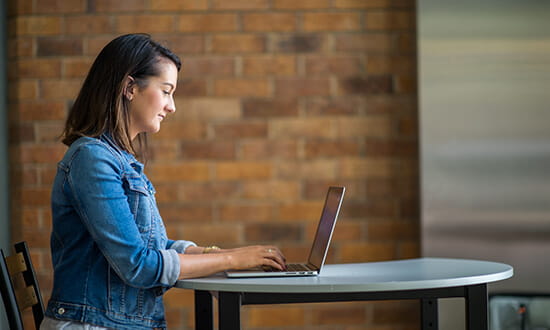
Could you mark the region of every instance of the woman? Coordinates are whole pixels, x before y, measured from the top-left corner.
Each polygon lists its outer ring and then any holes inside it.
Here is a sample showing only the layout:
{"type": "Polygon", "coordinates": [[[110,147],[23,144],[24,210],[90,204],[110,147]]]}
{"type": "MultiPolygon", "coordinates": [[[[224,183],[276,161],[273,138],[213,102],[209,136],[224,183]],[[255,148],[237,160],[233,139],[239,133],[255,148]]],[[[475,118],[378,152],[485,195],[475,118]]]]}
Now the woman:
{"type": "Polygon", "coordinates": [[[162,328],[166,326],[161,295],[179,279],[204,276],[230,268],[239,269],[263,265],[283,269],[285,261],[280,250],[272,246],[253,246],[226,250],[215,247],[201,247],[190,241],[168,239],[154,196],[155,190],[143,172],[143,166],[135,157],[145,151],[146,134],[158,132],[162,121],[176,110],[173,97],[181,64],[177,56],[145,35],[133,34],[118,37],[105,46],[94,62],[68,117],[62,140],[69,148],[59,164],[52,190],[52,206],[53,228],[51,238],[51,248],[54,271],[54,286],[41,329],[141,329],[162,328]]]}

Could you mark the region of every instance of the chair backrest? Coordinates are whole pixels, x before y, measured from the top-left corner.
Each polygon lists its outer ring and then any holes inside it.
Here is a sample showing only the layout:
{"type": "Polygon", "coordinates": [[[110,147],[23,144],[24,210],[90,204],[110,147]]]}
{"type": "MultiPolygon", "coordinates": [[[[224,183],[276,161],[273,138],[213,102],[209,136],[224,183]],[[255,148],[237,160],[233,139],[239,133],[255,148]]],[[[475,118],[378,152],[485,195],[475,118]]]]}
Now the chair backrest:
{"type": "Polygon", "coordinates": [[[16,253],[7,257],[0,248],[1,259],[0,260],[0,288],[7,315],[9,325],[11,330],[23,330],[23,324],[21,312],[28,308],[32,308],[35,326],[37,330],[44,317],[44,308],[38,284],[26,242],[21,242],[14,245],[16,253]]]}

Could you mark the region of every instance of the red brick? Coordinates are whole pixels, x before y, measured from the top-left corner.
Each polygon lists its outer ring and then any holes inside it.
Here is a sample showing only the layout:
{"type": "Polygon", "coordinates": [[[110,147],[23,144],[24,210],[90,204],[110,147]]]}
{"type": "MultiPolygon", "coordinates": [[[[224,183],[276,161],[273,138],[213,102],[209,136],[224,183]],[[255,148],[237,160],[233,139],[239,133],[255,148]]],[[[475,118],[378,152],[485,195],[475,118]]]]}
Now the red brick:
{"type": "Polygon", "coordinates": [[[208,93],[208,88],[206,79],[192,78],[185,78],[178,81],[177,89],[175,95],[178,96],[206,96],[208,93]]]}
{"type": "Polygon", "coordinates": [[[107,12],[134,12],[145,11],[149,2],[145,0],[119,0],[115,1],[109,0],[89,0],[90,4],[89,5],[93,11],[104,13],[107,12]]]}
{"type": "MultiPolygon", "coordinates": [[[[186,224],[184,231],[186,237],[201,246],[208,246],[214,244],[224,247],[230,245],[236,245],[241,242],[241,230],[239,226],[236,226],[232,223],[228,224],[224,223],[218,224],[212,224],[194,223],[192,224],[186,224]]],[[[240,221],[243,219],[237,219],[240,221]]]]}
{"type": "MultiPolygon", "coordinates": [[[[57,162],[53,162],[55,163],[50,163],[50,165],[48,166],[41,166],[38,170],[38,179],[40,183],[41,184],[45,185],[50,186],[53,184],[57,171],[57,162]]],[[[49,217],[48,220],[50,219],[49,217]]]]}
{"type": "Polygon", "coordinates": [[[221,96],[238,96],[261,97],[266,97],[271,95],[271,87],[269,81],[265,79],[254,79],[217,79],[214,84],[215,94],[221,96]]]}
{"type": "Polygon", "coordinates": [[[70,78],[84,78],[87,74],[92,64],[93,60],[88,58],[65,58],[62,62],[62,69],[63,77],[70,78]]]}
{"type": "Polygon", "coordinates": [[[36,101],[38,102],[26,103],[19,103],[18,108],[20,115],[20,119],[24,121],[30,121],[53,120],[61,120],[65,119],[66,114],[65,105],[63,102],[52,102],[36,101]]]}
{"type": "Polygon", "coordinates": [[[51,35],[60,34],[62,25],[61,18],[57,16],[28,16],[26,17],[17,17],[15,20],[15,29],[14,31],[17,36],[26,35],[32,35],[36,36],[43,35],[51,35]]]}
{"type": "Polygon", "coordinates": [[[236,98],[185,98],[181,99],[176,99],[176,106],[185,110],[175,112],[174,117],[175,121],[187,122],[190,120],[204,122],[214,122],[232,120],[230,121],[241,118],[240,100],[236,98]]]}
{"type": "Polygon", "coordinates": [[[239,143],[240,147],[238,153],[240,159],[256,160],[267,159],[298,159],[298,143],[294,140],[286,140],[282,139],[270,140],[265,140],[244,140],[239,143]]]}
{"type": "Polygon", "coordinates": [[[401,11],[370,11],[366,13],[366,28],[369,30],[389,30],[406,29],[410,29],[414,27],[414,18],[413,13],[409,12],[401,11]]]}
{"type": "Polygon", "coordinates": [[[266,45],[265,36],[252,34],[221,34],[212,36],[212,42],[211,51],[217,53],[246,53],[261,52],[265,51],[266,45]]]}
{"type": "Polygon", "coordinates": [[[61,76],[61,63],[59,59],[20,59],[16,64],[16,70],[18,78],[57,78],[61,76]]]}
{"type": "Polygon", "coordinates": [[[160,140],[163,139],[196,140],[206,136],[206,125],[203,123],[192,121],[182,123],[175,120],[171,120],[172,118],[168,117],[166,122],[162,122],[161,128],[159,132],[155,134],[155,138],[160,140]]]}
{"type": "Polygon", "coordinates": [[[371,55],[373,56],[368,56],[368,60],[366,62],[366,72],[369,74],[378,74],[401,73],[411,73],[415,69],[416,65],[413,59],[407,56],[399,56],[377,55],[371,55]]]}
{"type": "Polygon", "coordinates": [[[188,0],[184,1],[162,0],[156,0],[151,2],[150,7],[151,5],[151,10],[156,11],[167,11],[171,12],[175,11],[200,10],[204,10],[208,9],[208,0],[188,0]]]}
{"type": "Polygon", "coordinates": [[[314,160],[310,161],[289,161],[277,164],[276,173],[276,177],[280,179],[287,179],[306,180],[310,179],[321,180],[334,180],[337,175],[337,162],[333,160],[314,160]]]}
{"type": "Polygon", "coordinates": [[[264,76],[268,75],[279,76],[291,76],[296,74],[296,57],[292,55],[267,55],[263,56],[248,56],[243,58],[243,74],[253,76],[264,76]]]}
{"type": "Polygon", "coordinates": [[[319,201],[304,201],[302,202],[286,203],[280,206],[279,211],[278,219],[282,221],[294,222],[297,221],[310,221],[317,222],[323,206],[323,202],[319,201]]]}
{"type": "Polygon", "coordinates": [[[236,221],[243,222],[265,222],[269,221],[273,219],[273,209],[271,205],[265,203],[263,204],[251,204],[243,205],[233,204],[221,205],[219,208],[219,216],[221,221],[228,221],[232,222],[236,221]]]}
{"type": "Polygon", "coordinates": [[[363,225],[354,221],[345,221],[344,219],[340,219],[334,231],[333,237],[332,239],[335,243],[339,242],[360,241],[363,237],[363,225]]]}
{"type": "Polygon", "coordinates": [[[299,1],[291,0],[274,0],[273,7],[276,9],[325,9],[330,8],[330,0],[303,0],[299,1]]]}
{"type": "Polygon", "coordinates": [[[392,121],[387,116],[376,116],[359,117],[346,117],[338,119],[334,124],[337,126],[338,136],[347,138],[362,137],[371,137],[384,138],[390,136],[392,132],[392,121]]]}
{"type": "Polygon", "coordinates": [[[298,115],[298,104],[296,100],[259,99],[255,98],[253,99],[247,99],[243,100],[243,118],[259,118],[282,117],[288,117],[286,116],[294,117],[298,115]]]}
{"type": "Polygon", "coordinates": [[[393,165],[390,160],[383,158],[345,158],[340,160],[340,174],[343,178],[352,179],[364,179],[373,177],[382,178],[387,178],[391,176],[393,172],[393,165]]]}
{"type": "Polygon", "coordinates": [[[179,187],[178,194],[183,201],[201,201],[205,202],[224,201],[237,199],[241,196],[240,185],[234,182],[209,182],[205,183],[187,183],[179,187]]]}
{"type": "Polygon", "coordinates": [[[371,221],[367,223],[367,235],[368,239],[375,240],[396,240],[400,241],[410,239],[408,240],[413,240],[419,238],[419,228],[418,224],[408,221],[371,221]]]}
{"type": "MultiPolygon", "coordinates": [[[[154,36],[155,40],[157,40],[161,43],[167,45],[172,51],[180,56],[183,56],[186,54],[192,54],[203,53],[205,50],[205,41],[203,35],[188,35],[174,34],[166,35],[162,34],[158,36],[154,36]]],[[[183,72],[185,72],[186,60],[185,57],[181,60],[183,60],[183,72]]]]}
{"type": "Polygon", "coordinates": [[[21,161],[24,163],[55,164],[63,157],[66,150],[65,146],[59,143],[58,144],[52,145],[37,144],[21,146],[21,161]]]}
{"type": "Polygon", "coordinates": [[[56,37],[42,37],[37,39],[37,56],[73,56],[82,55],[83,51],[83,44],[81,39],[79,38],[66,37],[62,38],[56,37]]]}
{"type": "Polygon", "coordinates": [[[85,55],[89,55],[94,57],[95,58],[99,53],[113,38],[113,36],[95,36],[95,35],[89,37],[85,39],[85,55]]]}
{"type": "MultiPolygon", "coordinates": [[[[34,130],[32,123],[26,122],[21,122],[16,124],[10,123],[8,133],[9,133],[8,138],[9,143],[14,144],[16,143],[33,142],[35,141],[35,137],[34,130]]],[[[13,151],[10,151],[10,156],[14,159],[20,159],[18,154],[13,155],[13,151]]]]}
{"type": "Polygon", "coordinates": [[[44,206],[48,207],[50,204],[50,187],[45,188],[21,188],[21,201],[24,205],[33,207],[38,206],[44,206]]]}
{"type": "Polygon", "coordinates": [[[121,15],[117,17],[117,32],[122,33],[134,33],[142,31],[146,31],[150,33],[167,32],[172,32],[174,29],[174,17],[171,15],[159,15],[121,15]]]}
{"type": "MultiPolygon", "coordinates": [[[[159,210],[168,228],[174,225],[180,225],[184,223],[196,222],[205,224],[213,220],[213,212],[211,207],[207,205],[199,205],[195,204],[191,205],[178,203],[179,204],[172,204],[165,206],[160,204],[159,210]]],[[[180,237],[186,237],[184,232],[180,237]]],[[[193,240],[190,236],[189,240],[193,240]]]]}
{"type": "Polygon", "coordinates": [[[274,52],[291,53],[310,53],[315,52],[328,51],[330,45],[327,37],[324,35],[305,33],[288,34],[278,34],[270,36],[270,47],[274,52]]]}
{"type": "Polygon", "coordinates": [[[74,13],[78,13],[86,11],[87,1],[85,0],[41,0],[36,2],[35,13],[42,14],[55,14],[74,13]]]}
{"type": "Polygon", "coordinates": [[[360,144],[356,141],[307,141],[305,145],[305,154],[306,158],[338,157],[347,156],[359,156],[360,150],[360,144]]]}
{"type": "Polygon", "coordinates": [[[181,145],[181,153],[184,158],[197,159],[235,159],[235,143],[221,140],[216,141],[187,142],[186,142],[181,145]]]}
{"type": "Polygon", "coordinates": [[[351,201],[346,203],[346,207],[341,214],[345,217],[360,219],[371,219],[381,218],[387,221],[388,218],[395,218],[399,216],[398,201],[394,198],[379,198],[369,197],[368,201],[351,201]]]}
{"type": "Polygon", "coordinates": [[[75,99],[77,96],[80,90],[82,82],[81,79],[54,79],[50,80],[43,80],[40,85],[41,91],[41,97],[48,100],[55,99],[75,99]]]}
{"type": "Polygon", "coordinates": [[[256,223],[247,225],[245,229],[245,240],[248,242],[262,244],[268,244],[274,242],[298,242],[302,240],[302,233],[303,231],[300,225],[295,223],[256,223]]]}
{"type": "Polygon", "coordinates": [[[235,60],[231,57],[186,57],[183,62],[183,70],[182,75],[186,77],[202,76],[215,76],[219,77],[228,76],[235,76],[235,60]]]}
{"type": "Polygon", "coordinates": [[[65,17],[65,33],[69,35],[82,35],[97,34],[110,33],[114,32],[115,25],[113,18],[105,15],[98,16],[96,15],[73,15],[65,17]]]}
{"type": "Polygon", "coordinates": [[[268,32],[279,31],[296,31],[297,19],[294,14],[286,13],[252,13],[250,14],[244,14],[242,18],[243,26],[244,31],[255,31],[268,32]]]}
{"type": "Polygon", "coordinates": [[[330,94],[330,87],[328,78],[294,78],[282,79],[276,79],[275,86],[275,94],[279,97],[289,98],[303,96],[321,96],[330,94]]]}
{"type": "Polygon", "coordinates": [[[194,14],[180,15],[177,19],[179,32],[198,32],[202,33],[209,32],[228,32],[237,31],[237,14],[221,13],[219,14],[194,14]]]}
{"type": "Polygon", "coordinates": [[[319,118],[308,118],[286,119],[275,119],[269,122],[269,138],[297,138],[301,137],[316,138],[335,138],[336,132],[333,120],[321,117],[319,118]]]}
{"type": "Polygon", "coordinates": [[[362,262],[385,261],[395,259],[395,246],[391,243],[356,242],[350,242],[348,243],[343,243],[340,248],[340,258],[341,262],[362,262]]]}
{"type": "Polygon", "coordinates": [[[60,120],[58,121],[43,121],[35,123],[36,138],[36,142],[58,142],[64,127],[65,127],[64,123],[60,120]]]}
{"type": "Polygon", "coordinates": [[[35,78],[31,80],[20,80],[13,82],[8,83],[8,99],[11,100],[36,99],[38,96],[39,91],[38,86],[38,82],[35,78]]]}
{"type": "Polygon", "coordinates": [[[306,101],[306,111],[309,116],[326,115],[355,115],[362,112],[364,106],[363,102],[359,99],[346,97],[344,98],[318,98],[310,99],[306,101]]]}
{"type": "Polygon", "coordinates": [[[291,306],[279,305],[272,307],[258,307],[250,308],[248,315],[248,325],[251,327],[273,327],[277,326],[290,327],[299,327],[305,325],[306,316],[303,307],[299,306],[291,306]]]}
{"type": "Polygon", "coordinates": [[[35,52],[35,47],[34,38],[30,37],[20,37],[16,39],[10,39],[6,42],[8,42],[8,58],[10,59],[24,57],[28,57],[32,56],[35,52]]]}
{"type": "Polygon", "coordinates": [[[220,138],[224,139],[231,138],[237,139],[238,138],[263,138],[267,137],[267,126],[265,122],[241,122],[237,123],[223,123],[214,125],[214,134],[216,138],[220,138]]]}
{"type": "Polygon", "coordinates": [[[160,163],[170,161],[174,161],[180,158],[180,148],[178,142],[174,139],[170,140],[162,139],[157,139],[148,142],[148,150],[147,159],[153,161],[157,161],[160,163]]]}
{"type": "Polygon", "coordinates": [[[258,200],[279,201],[295,201],[300,199],[300,183],[293,181],[262,181],[260,182],[244,182],[242,185],[242,197],[246,199],[258,200]]]}
{"type": "Polygon", "coordinates": [[[393,38],[391,34],[387,33],[349,34],[339,34],[335,36],[335,49],[338,51],[350,52],[357,51],[366,51],[370,53],[388,53],[393,47],[393,38]]]}
{"type": "Polygon", "coordinates": [[[210,171],[207,163],[199,162],[188,162],[184,163],[172,163],[164,165],[162,164],[152,164],[148,166],[148,171],[152,181],[161,183],[163,182],[186,181],[207,181],[210,177],[210,171]]]}
{"type": "Polygon", "coordinates": [[[339,75],[357,75],[365,72],[360,56],[331,56],[329,57],[308,57],[305,62],[307,75],[326,75],[330,74],[339,75]]]}
{"type": "Polygon", "coordinates": [[[33,0],[20,0],[16,1],[8,1],[6,2],[8,17],[9,17],[20,15],[27,15],[32,14],[33,8],[33,0]]]}
{"type": "Polygon", "coordinates": [[[394,325],[405,324],[418,324],[419,322],[420,307],[417,301],[379,301],[374,304],[372,313],[373,317],[372,321],[378,324],[394,325]],[[399,314],[398,318],[394,317],[399,314]]]}
{"type": "Polygon", "coordinates": [[[361,0],[334,0],[333,7],[341,9],[357,9],[386,8],[390,7],[394,1],[390,0],[367,0],[369,1],[361,0]]]}
{"type": "Polygon", "coordinates": [[[394,90],[394,88],[392,76],[388,75],[379,75],[377,76],[369,76],[365,77],[359,76],[343,78],[338,81],[338,95],[361,94],[379,94],[392,93],[394,90]]]}
{"type": "Polygon", "coordinates": [[[305,13],[303,17],[304,23],[304,31],[354,31],[360,29],[360,17],[358,13],[354,12],[321,12],[319,13],[305,13]]]}
{"type": "Polygon", "coordinates": [[[362,304],[352,303],[344,303],[337,306],[320,307],[313,310],[312,315],[313,324],[320,325],[329,325],[329,324],[342,326],[343,325],[351,325],[364,324],[367,320],[367,310],[362,304]]]}
{"type": "Polygon", "coordinates": [[[220,162],[215,165],[216,173],[216,180],[250,180],[267,179],[271,177],[272,173],[272,168],[271,164],[264,162],[220,162]]]}
{"type": "Polygon", "coordinates": [[[240,10],[261,9],[269,9],[269,0],[230,0],[232,1],[224,0],[212,0],[212,9],[219,10],[225,10],[229,9],[234,10],[240,10]]]}

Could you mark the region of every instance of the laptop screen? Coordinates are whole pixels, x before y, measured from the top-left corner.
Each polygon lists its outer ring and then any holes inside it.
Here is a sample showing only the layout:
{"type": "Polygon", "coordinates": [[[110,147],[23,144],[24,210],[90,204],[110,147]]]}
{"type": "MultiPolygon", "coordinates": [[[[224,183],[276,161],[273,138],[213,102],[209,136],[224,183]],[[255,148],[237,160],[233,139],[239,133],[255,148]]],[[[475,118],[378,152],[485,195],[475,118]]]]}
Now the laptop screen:
{"type": "Polygon", "coordinates": [[[345,189],[344,187],[330,187],[326,197],[325,203],[318,226],[317,230],[308,261],[308,263],[313,265],[320,269],[325,260],[335,223],[337,219],[345,189]]]}

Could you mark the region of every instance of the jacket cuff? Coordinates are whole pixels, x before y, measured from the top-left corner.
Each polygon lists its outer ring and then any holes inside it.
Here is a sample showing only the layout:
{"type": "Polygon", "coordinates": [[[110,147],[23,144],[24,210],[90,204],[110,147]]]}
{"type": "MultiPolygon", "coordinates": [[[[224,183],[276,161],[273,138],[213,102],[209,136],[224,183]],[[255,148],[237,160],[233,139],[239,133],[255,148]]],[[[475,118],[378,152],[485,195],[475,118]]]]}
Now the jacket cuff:
{"type": "Polygon", "coordinates": [[[169,249],[167,250],[159,250],[162,256],[163,260],[163,265],[164,265],[160,280],[161,284],[165,286],[174,286],[179,276],[180,270],[180,262],[177,250],[169,249]]]}
{"type": "Polygon", "coordinates": [[[188,247],[193,246],[197,246],[194,242],[190,241],[180,240],[176,240],[170,247],[170,249],[174,250],[178,253],[179,253],[183,254],[188,247]]]}

